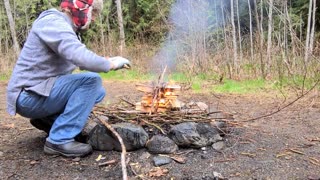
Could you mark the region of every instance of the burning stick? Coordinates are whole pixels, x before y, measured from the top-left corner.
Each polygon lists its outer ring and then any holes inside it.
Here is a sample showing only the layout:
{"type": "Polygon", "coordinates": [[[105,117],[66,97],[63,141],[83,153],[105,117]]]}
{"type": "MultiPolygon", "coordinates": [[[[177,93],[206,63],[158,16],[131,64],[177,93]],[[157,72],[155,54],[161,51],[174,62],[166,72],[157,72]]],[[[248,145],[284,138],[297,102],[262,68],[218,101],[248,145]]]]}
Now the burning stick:
{"type": "Polygon", "coordinates": [[[120,135],[116,132],[112,126],[98,117],[95,112],[93,112],[94,116],[108,129],[116,136],[120,144],[122,149],[121,158],[122,171],[123,175],[123,180],[128,180],[126,166],[125,155],[126,157],[126,149],[122,139],[120,135]]]}
{"type": "Polygon", "coordinates": [[[153,100],[152,99],[152,104],[150,114],[150,116],[153,111],[156,112],[157,112],[158,107],[158,103],[156,104],[156,108],[154,108],[154,104],[158,97],[160,92],[161,86],[161,85],[163,82],[164,75],[166,71],[167,67],[166,65],[165,67],[160,77],[159,77],[157,85],[155,86],[153,100]]]}

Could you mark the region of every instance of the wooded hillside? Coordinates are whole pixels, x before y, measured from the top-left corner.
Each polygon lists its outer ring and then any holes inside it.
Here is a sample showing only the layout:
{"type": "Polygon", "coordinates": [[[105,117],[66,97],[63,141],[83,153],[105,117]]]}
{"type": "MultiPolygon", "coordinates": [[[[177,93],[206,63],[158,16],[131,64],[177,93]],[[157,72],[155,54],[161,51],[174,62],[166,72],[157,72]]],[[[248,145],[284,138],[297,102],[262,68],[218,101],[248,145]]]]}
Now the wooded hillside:
{"type": "MultiPolygon", "coordinates": [[[[250,77],[279,78],[296,76],[316,78],[318,76],[320,47],[319,40],[320,31],[319,26],[320,22],[318,6],[320,2],[315,0],[203,0],[199,1],[191,0],[128,0],[118,1],[105,0],[103,13],[88,32],[82,35],[85,42],[89,47],[102,55],[122,55],[132,59],[138,71],[146,72],[146,65],[154,65],[150,69],[154,70],[167,64],[172,69],[193,75],[201,73],[228,77],[237,79],[250,77]],[[119,16],[124,20],[119,25],[119,16]],[[119,30],[122,24],[124,34],[119,30]],[[125,41],[121,41],[124,37],[125,41]]],[[[16,60],[16,54],[23,45],[33,22],[42,11],[59,5],[60,0],[9,0],[2,0],[0,4],[0,45],[1,72],[7,71],[11,69],[16,60]]]]}

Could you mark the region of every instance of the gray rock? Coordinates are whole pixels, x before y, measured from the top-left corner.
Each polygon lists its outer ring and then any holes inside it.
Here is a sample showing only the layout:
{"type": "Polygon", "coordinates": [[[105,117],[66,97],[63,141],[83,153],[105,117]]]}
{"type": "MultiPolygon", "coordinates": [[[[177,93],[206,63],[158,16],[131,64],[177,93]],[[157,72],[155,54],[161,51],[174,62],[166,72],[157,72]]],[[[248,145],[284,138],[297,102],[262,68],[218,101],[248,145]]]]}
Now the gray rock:
{"type": "Polygon", "coordinates": [[[215,143],[212,145],[212,148],[217,151],[219,151],[223,150],[225,146],[225,142],[223,141],[219,141],[215,143]]]}
{"type": "Polygon", "coordinates": [[[104,126],[99,124],[91,131],[88,137],[88,141],[87,142],[92,145],[93,149],[97,150],[106,151],[110,151],[114,149],[115,147],[114,143],[115,144],[117,140],[117,139],[114,138],[111,131],[110,131],[104,126]]]}
{"type": "MultiPolygon", "coordinates": [[[[113,125],[113,127],[119,134],[122,138],[127,150],[129,151],[143,148],[149,138],[149,137],[146,131],[140,126],[129,123],[121,123],[113,125]]],[[[117,140],[117,143],[115,145],[115,150],[121,151],[121,147],[119,142],[117,140]]]]}
{"type": "MultiPolygon", "coordinates": [[[[148,139],[148,135],[142,127],[140,126],[129,123],[118,123],[118,124],[111,125],[119,134],[123,140],[123,142],[125,146],[127,151],[130,151],[142,148],[144,147],[148,139]]],[[[91,132],[89,136],[88,143],[90,143],[94,149],[99,150],[112,150],[121,151],[121,146],[117,139],[113,134],[112,132],[102,125],[97,125],[92,132],[91,132]]]]}
{"type": "Polygon", "coordinates": [[[0,152],[0,156],[1,158],[4,154],[1,150],[0,152]]]}
{"type": "Polygon", "coordinates": [[[175,126],[169,131],[169,137],[179,146],[184,147],[188,147],[199,148],[211,145],[216,142],[222,140],[221,135],[220,137],[219,132],[214,126],[213,128],[210,124],[204,123],[199,123],[190,122],[186,123],[182,123],[175,126]]]}
{"type": "Polygon", "coordinates": [[[156,166],[160,166],[171,163],[172,161],[173,160],[169,157],[163,156],[155,156],[153,159],[154,165],[156,166]]]}
{"type": "Polygon", "coordinates": [[[169,138],[165,136],[158,135],[154,135],[147,143],[146,146],[149,152],[155,154],[170,154],[175,152],[178,150],[178,146],[176,145],[174,141],[169,138]]]}

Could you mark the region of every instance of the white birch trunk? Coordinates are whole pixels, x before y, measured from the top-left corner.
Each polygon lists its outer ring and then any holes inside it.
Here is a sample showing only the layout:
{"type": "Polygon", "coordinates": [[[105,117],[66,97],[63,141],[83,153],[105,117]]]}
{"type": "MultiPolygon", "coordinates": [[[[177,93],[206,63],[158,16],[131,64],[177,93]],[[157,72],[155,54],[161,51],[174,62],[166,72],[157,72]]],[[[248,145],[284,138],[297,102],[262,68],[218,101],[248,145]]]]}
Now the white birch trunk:
{"type": "Polygon", "coordinates": [[[234,2],[233,0],[229,0],[231,1],[231,18],[232,28],[233,44],[233,52],[234,66],[237,74],[238,72],[239,74],[239,66],[237,50],[238,49],[237,47],[237,43],[236,30],[234,20],[234,2]]]}
{"type": "Polygon", "coordinates": [[[120,37],[120,52],[121,56],[125,47],[125,36],[123,22],[123,17],[122,13],[121,0],[116,0],[117,9],[118,21],[119,25],[120,37]]]}
{"type": "Polygon", "coordinates": [[[252,12],[250,0],[248,0],[249,15],[250,29],[250,53],[251,53],[250,55],[251,63],[253,63],[253,58],[254,54],[253,47],[253,34],[252,19],[252,12]]]}
{"type": "Polygon", "coordinates": [[[17,57],[19,56],[20,50],[19,45],[17,39],[15,28],[15,24],[13,18],[11,9],[10,5],[9,0],[4,0],[5,10],[6,8],[6,13],[7,15],[10,28],[11,35],[13,43],[13,45],[16,56],[17,57]]]}
{"type": "Polygon", "coordinates": [[[312,8],[313,0],[309,0],[309,10],[308,17],[307,32],[305,47],[305,57],[304,59],[305,63],[308,62],[310,50],[310,31],[312,15],[312,8]]]}
{"type": "Polygon", "coordinates": [[[268,33],[267,50],[267,69],[268,73],[270,71],[270,67],[272,63],[271,51],[272,45],[272,37],[273,21],[273,0],[270,0],[269,2],[269,6],[268,23],[268,33]]]}
{"type": "Polygon", "coordinates": [[[310,43],[309,50],[311,56],[313,54],[314,42],[315,31],[316,13],[316,0],[313,0],[312,16],[312,25],[310,35],[310,43]]]}
{"type": "Polygon", "coordinates": [[[237,15],[238,31],[239,45],[240,57],[239,61],[241,64],[243,56],[242,48],[242,44],[241,31],[240,19],[239,4],[239,0],[236,0],[236,5],[237,15]]]}

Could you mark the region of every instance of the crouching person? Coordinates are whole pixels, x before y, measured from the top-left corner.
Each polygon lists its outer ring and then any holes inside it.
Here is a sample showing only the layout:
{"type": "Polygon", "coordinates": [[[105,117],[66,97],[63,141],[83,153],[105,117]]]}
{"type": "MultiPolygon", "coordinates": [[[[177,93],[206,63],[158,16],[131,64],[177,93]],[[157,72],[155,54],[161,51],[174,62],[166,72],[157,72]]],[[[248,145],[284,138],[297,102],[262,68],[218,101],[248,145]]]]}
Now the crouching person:
{"type": "Polygon", "coordinates": [[[31,119],[31,123],[39,129],[46,131],[49,135],[46,140],[44,147],[44,152],[48,154],[55,154],[70,157],[84,156],[92,152],[91,145],[75,141],[75,137],[81,132],[84,127],[92,109],[95,104],[103,100],[105,93],[100,76],[96,72],[107,72],[111,70],[117,70],[130,65],[129,60],[121,57],[106,58],[98,55],[91,51],[83,44],[79,40],[77,34],[88,29],[90,24],[101,11],[103,4],[102,0],[62,0],[61,5],[61,10],[53,9],[47,10],[41,13],[34,23],[15,66],[7,88],[7,107],[9,114],[14,115],[17,113],[23,116],[31,119]],[[86,73],[72,74],[73,70],[77,67],[91,72],[86,73]]]}

